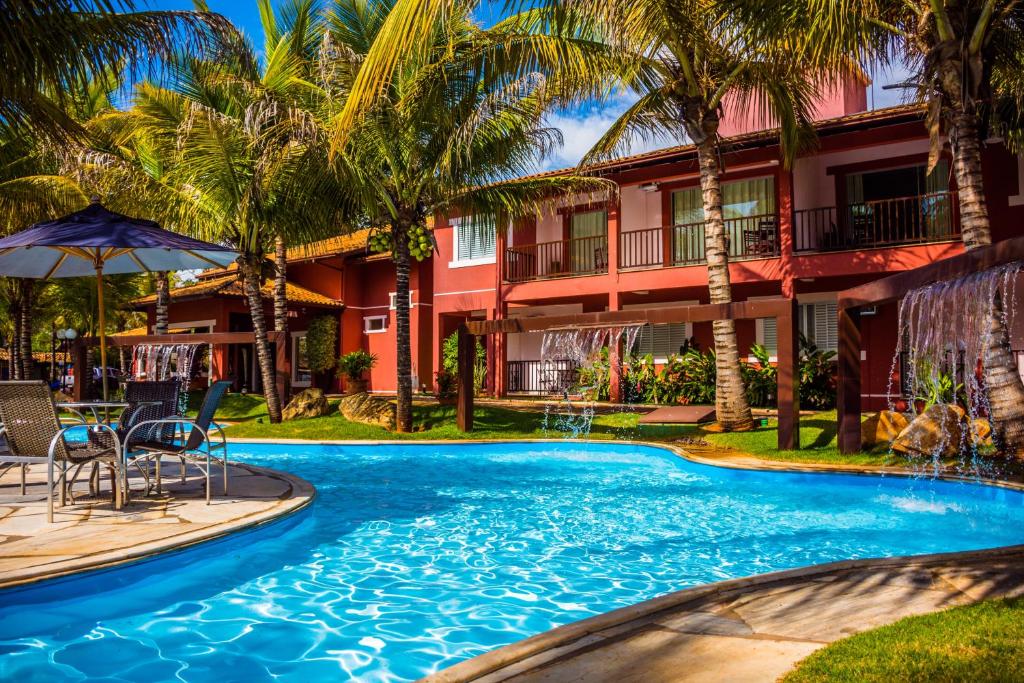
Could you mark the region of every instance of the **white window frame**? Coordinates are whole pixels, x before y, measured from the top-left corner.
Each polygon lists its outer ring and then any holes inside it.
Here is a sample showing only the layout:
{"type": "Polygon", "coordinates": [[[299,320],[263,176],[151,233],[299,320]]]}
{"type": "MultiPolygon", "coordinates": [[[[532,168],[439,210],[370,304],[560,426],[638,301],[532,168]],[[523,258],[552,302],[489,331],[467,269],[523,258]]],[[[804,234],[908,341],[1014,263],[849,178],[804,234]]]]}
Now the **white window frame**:
{"type": "Polygon", "coordinates": [[[1017,194],[1008,197],[1008,206],[1017,206],[1024,205],[1024,154],[1017,155],[1018,189],[1017,194]]]}
{"type": "MultiPolygon", "coordinates": [[[[397,292],[389,292],[389,306],[388,306],[390,310],[396,310],[396,302],[397,292]]],[[[413,297],[415,290],[409,290],[409,308],[411,309],[415,307],[416,305],[413,300],[413,297]]]]}
{"type": "Polygon", "coordinates": [[[375,316],[363,316],[363,334],[377,334],[386,333],[388,330],[388,324],[389,316],[385,315],[379,315],[375,316]],[[381,329],[370,329],[370,321],[380,321],[382,325],[381,329]]]}
{"type": "MultiPolygon", "coordinates": [[[[816,292],[799,295],[797,296],[798,310],[798,315],[800,315],[800,306],[808,304],[827,303],[835,303],[838,299],[838,292],[816,292]]],[[[759,318],[755,320],[755,340],[757,344],[764,345],[765,338],[764,323],[764,318],[759,318]]],[[[748,300],[761,300],[779,298],[774,296],[758,296],[754,297],[748,297],[748,300]]],[[[757,362],[757,359],[752,355],[747,357],[749,362],[757,362]]],[[[772,355],[769,359],[773,362],[777,362],[777,355],[772,355]]]]}
{"type": "Polygon", "coordinates": [[[291,385],[294,387],[306,388],[311,386],[312,382],[312,373],[311,371],[309,380],[299,380],[297,375],[298,367],[298,361],[299,339],[305,339],[307,335],[307,331],[292,331],[291,335],[291,385]]]}
{"type": "MultiPolygon", "coordinates": [[[[622,306],[623,310],[636,309],[646,309],[667,308],[683,306],[698,305],[700,301],[694,300],[688,300],[688,301],[635,304],[627,304],[622,306]]],[[[685,326],[685,337],[690,340],[693,336],[693,323],[683,323],[685,326]]],[[[669,356],[665,356],[653,356],[654,363],[659,364],[666,364],[669,356]]]]}
{"type": "Polygon", "coordinates": [[[496,263],[497,239],[497,225],[495,220],[495,238],[494,242],[495,248],[495,253],[488,256],[473,258],[463,257],[460,253],[460,232],[465,225],[472,225],[472,218],[464,217],[450,219],[450,224],[452,228],[452,248],[453,260],[449,262],[449,268],[456,268],[469,267],[483,265],[491,265],[496,263]]]}

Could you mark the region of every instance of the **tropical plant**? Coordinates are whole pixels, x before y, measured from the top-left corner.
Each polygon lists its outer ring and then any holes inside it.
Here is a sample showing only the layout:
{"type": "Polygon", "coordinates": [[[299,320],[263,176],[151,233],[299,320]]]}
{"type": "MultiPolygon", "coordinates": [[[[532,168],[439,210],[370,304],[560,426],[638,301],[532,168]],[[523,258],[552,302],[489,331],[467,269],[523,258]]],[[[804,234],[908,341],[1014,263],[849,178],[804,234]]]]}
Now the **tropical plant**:
{"type": "Polygon", "coordinates": [[[438,399],[449,399],[453,398],[457,395],[458,381],[456,376],[446,369],[442,369],[435,374],[437,390],[437,395],[438,399]]]}
{"type": "Polygon", "coordinates": [[[21,131],[32,130],[62,139],[81,133],[80,122],[67,113],[65,93],[87,83],[100,73],[117,64],[131,64],[136,71],[143,71],[142,65],[152,64],[182,48],[195,52],[204,47],[211,33],[222,34],[233,29],[222,16],[205,11],[135,11],[135,2],[127,0],[6,0],[0,25],[0,59],[4,65],[5,75],[0,81],[0,121],[21,131]]]}
{"type": "MultiPolygon", "coordinates": [[[[456,331],[445,338],[442,347],[442,369],[450,376],[458,380],[458,335],[456,331]]],[[[477,336],[474,363],[474,390],[476,394],[482,390],[486,377],[486,350],[480,338],[477,336]]]]}
{"type": "Polygon", "coordinates": [[[749,354],[755,358],[757,364],[747,362],[743,363],[743,371],[748,400],[752,406],[763,407],[775,406],[777,402],[777,367],[771,363],[770,353],[763,345],[753,344],[749,354]]]}
{"type": "Polygon", "coordinates": [[[327,373],[336,367],[338,360],[336,353],[338,346],[338,323],[336,317],[327,315],[314,318],[308,322],[305,340],[306,361],[311,373],[327,373]]]}
{"type": "Polygon", "coordinates": [[[395,292],[398,396],[397,425],[403,432],[411,429],[412,372],[409,313],[409,281],[412,262],[428,255],[420,236],[437,213],[460,214],[478,220],[493,217],[497,226],[507,225],[510,219],[539,211],[558,193],[605,191],[611,186],[601,179],[569,175],[513,178],[526,175],[560,140],[558,132],[545,126],[544,115],[556,97],[567,91],[564,81],[532,74],[533,66],[545,59],[553,72],[560,57],[573,56],[574,51],[552,53],[533,14],[516,15],[484,30],[471,18],[477,2],[451,0],[443,11],[427,11],[405,0],[368,2],[338,1],[321,56],[323,91],[336,106],[327,119],[332,123],[334,157],[359,170],[352,185],[370,225],[379,233],[385,233],[396,273],[395,292]]]}
{"type": "Polygon", "coordinates": [[[590,363],[585,363],[577,369],[574,387],[590,400],[599,401],[605,401],[610,400],[611,376],[610,353],[608,347],[603,347],[594,359],[590,363]]]}
{"type": "Polygon", "coordinates": [[[653,356],[649,353],[640,356],[634,355],[627,358],[621,380],[622,390],[622,400],[626,403],[659,403],[661,384],[660,379],[653,356]]]}
{"type": "MultiPolygon", "coordinates": [[[[983,142],[993,136],[1003,137],[1015,151],[1020,151],[1024,135],[1024,7],[1015,0],[786,0],[766,4],[757,0],[730,0],[731,9],[744,16],[748,41],[757,42],[779,32],[798,37],[793,43],[801,57],[828,68],[867,63],[906,64],[912,73],[907,85],[927,109],[926,123],[931,142],[929,170],[938,162],[944,137],[949,141],[957,186],[962,240],[969,251],[992,243],[991,226],[984,192],[981,153],[983,142]]],[[[997,295],[992,318],[992,331],[985,354],[984,377],[996,435],[1007,451],[1024,456],[1024,387],[1009,342],[1002,301],[997,295]]]]}
{"type": "MultiPolygon", "coordinates": [[[[116,150],[106,149],[104,175],[108,184],[126,187],[145,197],[150,215],[166,225],[214,241],[229,244],[239,252],[238,267],[256,338],[256,350],[271,423],[281,420],[281,399],[277,390],[261,289],[268,271],[266,255],[278,237],[300,244],[327,236],[337,228],[347,207],[336,170],[326,163],[327,145],[311,121],[311,62],[303,57],[309,37],[308,23],[295,17],[311,17],[309,3],[301,3],[290,16],[292,31],[268,31],[267,57],[260,61],[254,47],[237,36],[229,36],[215,59],[204,60],[182,53],[173,60],[174,78],[165,88],[146,82],[136,89],[134,106],[127,112],[111,115],[103,122],[116,142],[116,150]]],[[[264,22],[276,21],[273,12],[264,4],[264,22]]]]}
{"type": "MultiPolygon", "coordinates": [[[[810,120],[818,83],[791,50],[785,36],[767,37],[755,44],[744,40],[746,27],[720,3],[709,0],[608,0],[580,5],[601,28],[602,43],[632,58],[631,74],[624,74],[623,83],[637,94],[639,99],[618,118],[580,163],[584,166],[622,152],[638,139],[648,141],[662,136],[687,137],[696,145],[703,202],[705,256],[711,303],[732,302],[727,237],[723,213],[719,124],[726,110],[742,113],[752,109],[763,123],[779,126],[784,160],[788,165],[813,136],[810,120]]],[[[730,320],[713,321],[716,368],[716,410],[718,422],[727,430],[750,429],[753,422],[745,393],[734,321],[730,320]]],[[[550,0],[551,11],[558,14],[561,2],[550,0]]]]}
{"type": "Polygon", "coordinates": [[[835,352],[820,349],[801,332],[799,340],[800,346],[799,381],[799,396],[801,406],[821,410],[836,407],[837,387],[835,352]]]}
{"type": "Polygon", "coordinates": [[[343,355],[337,360],[337,371],[339,376],[343,376],[353,382],[359,382],[365,379],[365,374],[378,364],[378,356],[370,353],[364,350],[356,350],[343,355]]]}

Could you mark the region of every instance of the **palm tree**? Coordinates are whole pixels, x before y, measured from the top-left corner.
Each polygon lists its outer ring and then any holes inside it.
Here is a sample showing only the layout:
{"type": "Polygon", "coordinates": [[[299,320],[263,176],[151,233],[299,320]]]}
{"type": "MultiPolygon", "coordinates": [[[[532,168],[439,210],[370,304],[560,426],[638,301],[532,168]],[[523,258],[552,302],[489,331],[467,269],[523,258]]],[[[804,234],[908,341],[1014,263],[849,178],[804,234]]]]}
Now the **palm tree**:
{"type": "MultiPolygon", "coordinates": [[[[500,227],[511,218],[535,212],[561,192],[605,192],[610,186],[599,179],[574,176],[507,180],[528,173],[539,159],[561,141],[558,132],[543,126],[543,116],[556,95],[569,91],[563,80],[545,79],[527,68],[543,61],[556,62],[554,45],[536,33],[531,16],[515,16],[485,31],[472,23],[473,2],[450,2],[447,11],[426,16],[424,29],[403,34],[409,2],[341,0],[334,6],[321,58],[326,114],[320,118],[330,123],[337,165],[353,170],[348,174],[368,223],[386,234],[395,268],[398,402],[397,429],[412,430],[412,376],[409,317],[409,278],[412,259],[422,257],[420,238],[434,214],[492,217],[500,227]],[[378,60],[385,62],[381,90],[372,84],[378,60]],[[393,39],[415,37],[404,49],[393,53],[393,39]]],[[[571,47],[557,54],[580,57],[571,47]]]]}
{"type": "MultiPolygon", "coordinates": [[[[969,251],[992,243],[991,227],[984,190],[981,157],[982,141],[993,135],[1001,135],[1017,150],[1022,142],[1024,98],[1024,7],[1014,0],[783,0],[766,11],[766,4],[748,0],[733,0],[734,8],[747,16],[749,26],[758,27],[749,37],[755,40],[780,30],[802,34],[803,52],[812,60],[827,67],[854,62],[903,63],[911,69],[910,84],[918,100],[927,106],[926,122],[931,141],[929,171],[938,162],[944,134],[950,144],[959,197],[962,241],[969,251]]],[[[984,373],[990,408],[997,436],[1008,451],[1024,456],[1024,388],[1009,343],[1001,301],[997,297],[990,348],[986,350],[984,373]]]]}
{"type": "Polygon", "coordinates": [[[205,11],[136,11],[133,0],[9,0],[4,3],[3,20],[0,24],[0,56],[6,72],[0,82],[0,121],[23,132],[26,128],[64,138],[81,132],[80,125],[63,108],[63,94],[88,83],[93,76],[116,64],[144,65],[167,56],[184,45],[193,50],[204,48],[211,35],[226,33],[231,27],[221,16],[205,11]]]}
{"type": "MultiPolygon", "coordinates": [[[[778,124],[786,165],[813,138],[811,119],[817,82],[800,61],[793,59],[786,40],[774,39],[752,44],[743,40],[745,27],[715,2],[704,0],[606,0],[589,6],[592,18],[605,27],[603,42],[628,54],[634,63],[634,77],[624,81],[639,96],[581,161],[582,167],[622,152],[637,139],[656,139],[661,136],[687,137],[696,145],[703,205],[705,254],[711,303],[732,303],[727,237],[722,204],[720,122],[727,109],[754,110],[765,123],[778,124]]],[[[717,369],[716,390],[716,412],[719,423],[726,430],[747,430],[754,426],[743,382],[735,326],[730,319],[713,322],[717,369]]],[[[553,3],[551,11],[558,12],[558,3],[553,3]]]]}
{"type": "Polygon", "coordinates": [[[320,198],[342,194],[337,190],[325,191],[324,185],[334,183],[334,176],[320,160],[326,158],[326,148],[316,149],[316,139],[300,139],[302,91],[308,88],[307,67],[291,50],[285,35],[266,56],[262,70],[253,46],[239,39],[231,41],[217,58],[209,61],[183,56],[176,58],[174,83],[164,88],[148,82],[137,87],[133,109],[113,116],[110,127],[121,132],[120,148],[129,147],[134,170],[113,163],[108,170],[108,183],[139,187],[151,200],[151,212],[165,224],[213,241],[226,242],[239,251],[238,268],[254,329],[256,349],[271,422],[281,420],[281,398],[278,394],[261,292],[268,252],[275,237],[286,235],[298,244],[323,237],[337,224],[336,214],[345,203],[328,204],[320,198]],[[139,179],[138,167],[145,171],[139,179]]]}

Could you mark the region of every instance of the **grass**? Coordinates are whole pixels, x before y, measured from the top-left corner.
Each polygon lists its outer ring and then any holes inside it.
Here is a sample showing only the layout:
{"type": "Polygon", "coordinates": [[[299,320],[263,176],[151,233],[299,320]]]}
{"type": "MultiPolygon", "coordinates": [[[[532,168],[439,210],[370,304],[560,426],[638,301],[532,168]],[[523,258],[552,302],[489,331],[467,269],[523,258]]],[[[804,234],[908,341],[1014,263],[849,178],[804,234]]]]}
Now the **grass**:
{"type": "MultiPolygon", "coordinates": [[[[461,440],[558,438],[562,432],[544,429],[544,415],[536,410],[518,410],[482,405],[476,407],[473,433],[463,433],[455,427],[455,407],[432,405],[414,406],[414,432],[406,434],[390,432],[382,428],[348,421],[333,408],[328,416],[273,425],[266,421],[266,411],[260,396],[229,394],[217,417],[221,420],[239,422],[226,430],[229,436],[239,438],[332,440],[461,440]]],[[[676,441],[682,439],[701,439],[712,445],[730,448],[767,460],[790,462],[868,465],[891,464],[892,458],[886,454],[841,455],[836,447],[836,411],[826,411],[801,419],[801,441],[804,449],[793,451],[776,451],[777,429],[774,421],[745,433],[712,433],[697,425],[638,425],[639,413],[623,412],[596,415],[589,437],[600,440],[676,441]]]]}
{"type": "Polygon", "coordinates": [[[989,601],[926,615],[907,618],[890,625],[844,639],[812,654],[784,679],[784,683],[927,681],[936,682],[969,681],[976,683],[1024,681],[1024,598],[989,601]]]}

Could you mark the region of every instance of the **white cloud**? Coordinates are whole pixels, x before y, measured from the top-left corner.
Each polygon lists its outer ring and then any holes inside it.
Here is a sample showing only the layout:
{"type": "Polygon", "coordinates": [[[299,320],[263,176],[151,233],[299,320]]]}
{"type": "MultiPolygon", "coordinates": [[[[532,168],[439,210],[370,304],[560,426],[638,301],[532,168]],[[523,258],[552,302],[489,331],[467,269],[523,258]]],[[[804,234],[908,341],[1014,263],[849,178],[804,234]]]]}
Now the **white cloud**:
{"type": "MultiPolygon", "coordinates": [[[[609,128],[635,100],[635,96],[623,95],[604,103],[597,103],[584,110],[556,112],[548,116],[547,122],[551,127],[560,129],[564,138],[562,147],[554,152],[543,164],[543,170],[562,168],[574,166],[593,146],[609,128]]],[[[635,141],[622,155],[639,153],[677,144],[682,142],[666,136],[650,141],[635,141]]]]}

